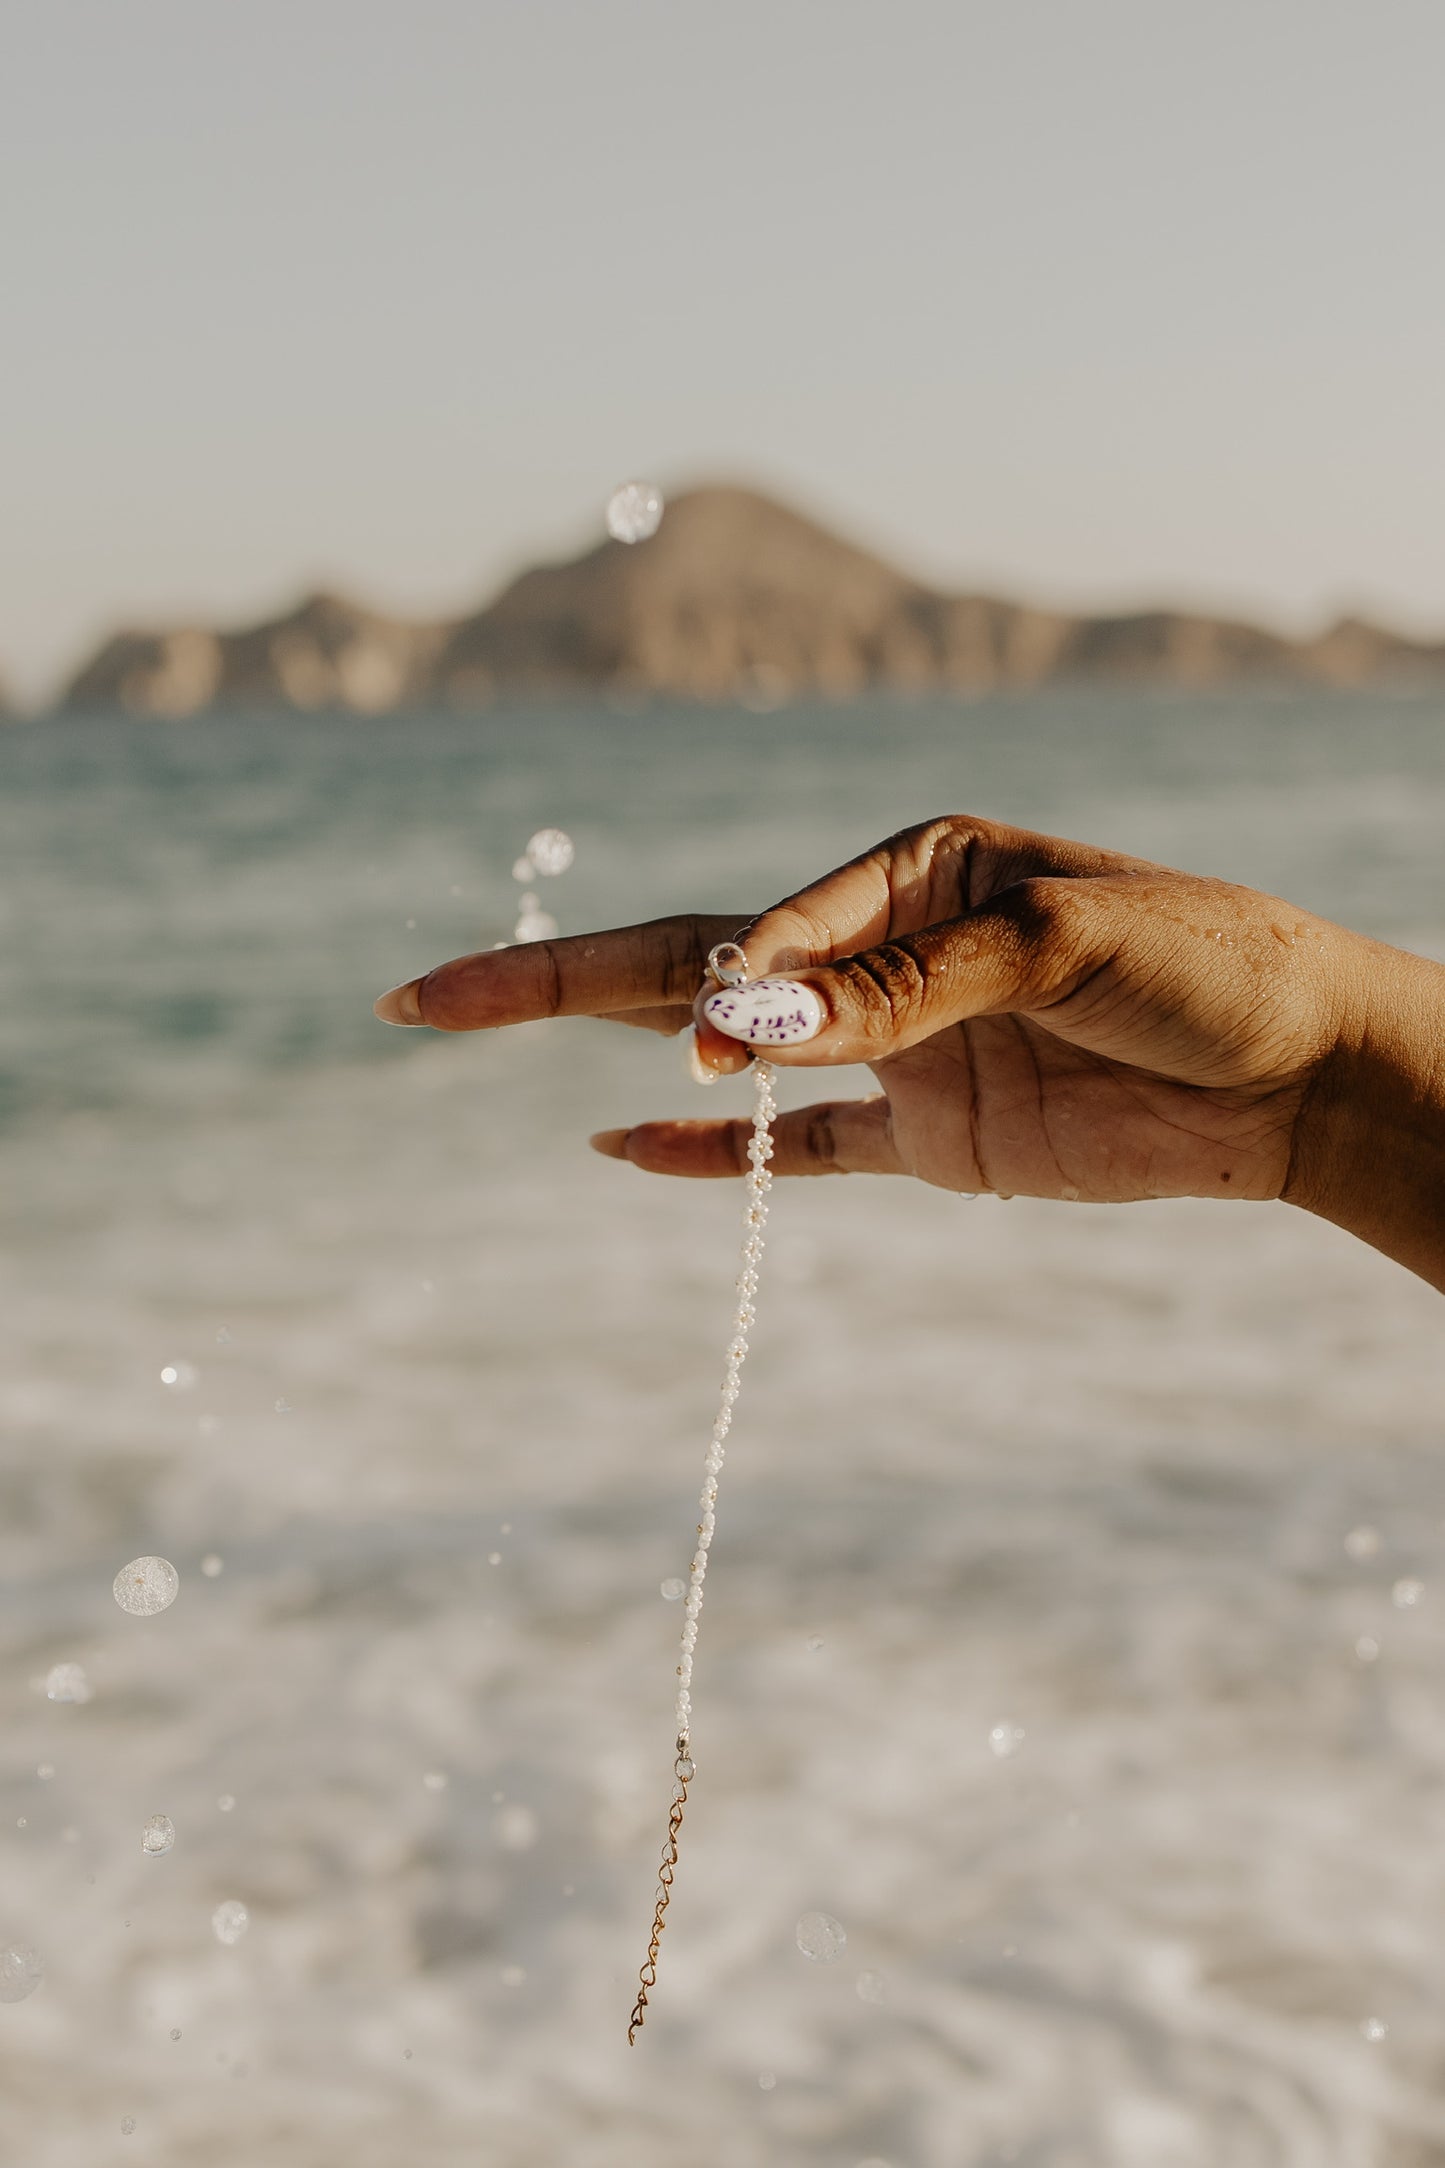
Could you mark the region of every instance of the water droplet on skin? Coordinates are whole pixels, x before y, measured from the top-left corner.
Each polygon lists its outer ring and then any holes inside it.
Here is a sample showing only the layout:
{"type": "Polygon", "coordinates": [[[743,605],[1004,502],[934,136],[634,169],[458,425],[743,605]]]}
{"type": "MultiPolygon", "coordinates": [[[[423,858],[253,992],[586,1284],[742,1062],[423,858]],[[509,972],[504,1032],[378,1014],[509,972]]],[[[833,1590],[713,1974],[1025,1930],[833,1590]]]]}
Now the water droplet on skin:
{"type": "Polygon", "coordinates": [[[815,1653],[820,1652],[825,1645],[822,1637],[814,1635],[808,1638],[806,1645],[809,1651],[815,1653]]]}
{"type": "Polygon", "coordinates": [[[797,1921],[795,1931],[796,1944],[800,1952],[814,1962],[833,1962],[842,1954],[847,1942],[846,1930],[838,1920],[823,1912],[805,1912],[797,1921]]]}
{"type": "Polygon", "coordinates": [[[413,2051],[410,2047],[403,2051],[403,2059],[408,2060],[413,2059],[413,2051]]]}
{"type": "Polygon", "coordinates": [[[132,1561],[116,1575],[113,1585],[114,1601],[127,1613],[138,1616],[152,1616],[168,1608],[178,1594],[179,1576],[171,1562],[157,1556],[145,1556],[132,1561]]]}
{"type": "Polygon", "coordinates": [[[224,1562],[219,1554],[211,1553],[202,1558],[200,1570],[206,1578],[217,1578],[224,1569],[224,1562]]]}
{"type": "Polygon", "coordinates": [[[28,1828],[28,1819],[24,1816],[17,1818],[16,1826],[18,1830],[24,1830],[28,1828]]]}
{"type": "Polygon", "coordinates": [[[218,1942],[226,1946],[234,1946],[247,1931],[249,1924],[249,1914],[245,1905],[238,1900],[227,1900],[219,1904],[213,1913],[211,1923],[213,1932],[218,1942]]]}
{"type": "Polygon", "coordinates": [[[422,1778],[423,1787],[432,1792],[440,1792],[448,1788],[449,1778],[445,1772],[433,1770],[425,1773],[422,1778]]]}
{"type": "Polygon", "coordinates": [[[1424,1585],[1419,1580],[1411,1578],[1403,1578],[1396,1581],[1392,1589],[1392,1602],[1397,1609],[1413,1608],[1421,1602],[1425,1594],[1424,1585]]]}
{"type": "Polygon", "coordinates": [[[993,1726],[988,1735],[988,1744],[995,1757],[1001,1759],[1010,1758],[1020,1749],[1026,1736],[1024,1728],[1007,1720],[993,1726]]]}
{"type": "Polygon", "coordinates": [[[122,2134],[128,2136],[133,2134],[136,2128],[135,2118],[131,2116],[126,2116],[121,2119],[119,2127],[122,2134]]]}
{"type": "Polygon", "coordinates": [[[44,1978],[44,1967],[38,1951],[28,1943],[16,1942],[0,1949],[0,2003],[19,2003],[36,1991],[44,1978]]]}
{"type": "Polygon", "coordinates": [[[887,1990],[884,1976],[877,1971],[865,1970],[858,1975],[855,1985],[855,1991],[859,1999],[867,2003],[878,2005],[886,2001],[887,1990]]]}
{"type": "Polygon", "coordinates": [[[43,1682],[45,1697],[54,1702],[64,1704],[84,1704],[92,1698],[92,1689],[82,1665],[72,1662],[61,1662],[51,1667],[43,1682]]]}
{"type": "Polygon", "coordinates": [[[172,2028],[169,2037],[174,2042],[179,2041],[182,2036],[181,2028],[172,2028]]]}
{"type": "Polygon", "coordinates": [[[176,1362],[164,1366],[159,1373],[160,1382],[172,1391],[189,1391],[198,1383],[200,1374],[195,1366],[187,1362],[176,1362]]]}
{"type": "Polygon", "coordinates": [[[643,481],[630,481],[620,486],[609,498],[606,509],[606,522],[609,532],[616,541],[631,545],[650,538],[658,530],[664,510],[664,500],[656,485],[643,481]]]}
{"type": "Polygon", "coordinates": [[[1378,1530],[1371,1525],[1362,1524],[1351,1529],[1344,1538],[1344,1549],[1351,1559],[1359,1561],[1374,1557],[1382,1548],[1382,1539],[1378,1530]]]}
{"type": "Polygon", "coordinates": [[[142,1852],[149,1857],[160,1857],[170,1852],[174,1845],[176,1832],[172,1819],[164,1814],[155,1814],[147,1820],[142,1833],[142,1852]]]}
{"type": "Polygon", "coordinates": [[[775,2089],[777,2081],[775,2072],[766,2070],[759,2073],[757,2081],[759,2089],[765,2092],[769,2092],[775,2089]]]}
{"type": "Polygon", "coordinates": [[[1376,2044],[1384,2040],[1388,2033],[1388,2026],[1381,2018],[1371,2016],[1363,2020],[1359,2029],[1366,2041],[1376,2044]]]}

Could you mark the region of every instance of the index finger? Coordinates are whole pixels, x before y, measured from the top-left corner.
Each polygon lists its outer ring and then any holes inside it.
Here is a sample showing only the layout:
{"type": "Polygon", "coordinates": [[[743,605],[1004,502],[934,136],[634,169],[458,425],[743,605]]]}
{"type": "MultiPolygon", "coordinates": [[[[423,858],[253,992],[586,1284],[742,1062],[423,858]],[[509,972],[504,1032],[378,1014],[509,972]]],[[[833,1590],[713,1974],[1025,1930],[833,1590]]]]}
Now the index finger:
{"type": "Polygon", "coordinates": [[[570,937],[533,941],[456,958],[380,996],[374,1011],[384,1021],[456,1032],[485,1029],[560,1015],[598,1015],[692,1001],[704,979],[709,950],[736,933],[740,916],[690,914],[570,937]]]}

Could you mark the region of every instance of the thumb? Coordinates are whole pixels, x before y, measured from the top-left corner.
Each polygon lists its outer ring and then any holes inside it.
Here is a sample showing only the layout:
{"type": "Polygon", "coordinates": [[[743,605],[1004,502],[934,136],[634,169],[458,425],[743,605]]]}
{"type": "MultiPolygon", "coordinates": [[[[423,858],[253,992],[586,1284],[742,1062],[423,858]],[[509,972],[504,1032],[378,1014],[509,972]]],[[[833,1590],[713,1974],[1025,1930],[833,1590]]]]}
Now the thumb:
{"type": "Polygon", "coordinates": [[[1042,1009],[1068,996],[1116,953],[1121,932],[1113,883],[1042,877],[1018,883],[964,916],[889,941],[790,978],[763,978],[713,993],[700,1004],[712,1028],[787,1065],[872,1063],[915,1045],[952,1023],[977,1016],[1042,1009]]]}

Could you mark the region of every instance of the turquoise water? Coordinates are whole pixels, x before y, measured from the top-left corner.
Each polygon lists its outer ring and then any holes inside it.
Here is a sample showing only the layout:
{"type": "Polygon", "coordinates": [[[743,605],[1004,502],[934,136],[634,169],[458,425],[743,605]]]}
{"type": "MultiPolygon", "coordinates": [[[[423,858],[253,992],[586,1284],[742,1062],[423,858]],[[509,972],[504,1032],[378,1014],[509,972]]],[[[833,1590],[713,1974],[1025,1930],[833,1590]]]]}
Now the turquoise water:
{"type": "Polygon", "coordinates": [[[0,1188],[6,1200],[0,1926],[42,1949],[45,1986],[0,2016],[0,2136],[32,2168],[128,2157],[121,2116],[157,2163],[533,2163],[897,2167],[1316,2168],[1445,2156],[1433,2076],[1439,1998],[1434,1857],[1445,1757],[1438,1691],[1445,1504],[1438,1297],[1286,1207],[1168,1204],[1113,1211],[954,1198],[867,1180],[779,1190],[752,1363],[728,1469],[695,1692],[700,1770],[653,2016],[637,2050],[622,2042],[665,1813],[675,1607],[656,1593],[684,1565],[736,1254],[731,1186],[669,1187],[586,1154],[588,1129],[698,1104],[671,1043],[581,1021],[459,1041],[385,1030],[369,1014],[382,986],[511,931],[517,851],[544,824],[576,837],[575,870],[537,888],[566,931],[700,906],[747,913],[911,818],[969,808],[1258,884],[1389,939],[1445,955],[1445,708],[1430,702],[1051,697],[1032,701],[749,714],[578,712],[142,726],[98,716],[0,734],[0,1188]],[[118,1565],[155,1550],[181,1569],[181,1598],[159,1619],[125,1619],[109,1597],[118,1565]],[[792,1936],[808,1908],[847,1926],[844,1957],[811,1965],[792,1936]],[[30,1685],[58,1660],[85,1663],[95,1699],[57,1708],[30,1685]],[[208,1920],[227,1896],[251,1909],[245,1940],[222,1950],[208,1920]],[[175,1819],[175,1852],[141,1859],[149,1814],[175,1819]],[[1026,1734],[1003,1762],[987,1746],[1001,1721],[1026,1734]]]}

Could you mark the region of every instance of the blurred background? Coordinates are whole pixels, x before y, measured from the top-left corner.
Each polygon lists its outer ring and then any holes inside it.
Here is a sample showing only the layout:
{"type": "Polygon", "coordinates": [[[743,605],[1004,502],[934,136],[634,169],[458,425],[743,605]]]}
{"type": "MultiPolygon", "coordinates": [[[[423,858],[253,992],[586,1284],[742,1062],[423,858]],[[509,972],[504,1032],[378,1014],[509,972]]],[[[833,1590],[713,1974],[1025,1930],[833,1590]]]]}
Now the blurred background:
{"type": "MultiPolygon", "coordinates": [[[[749,912],[908,819],[966,807],[1254,883],[1390,940],[1445,957],[1441,372],[1439,11],[1427,5],[753,5],[13,4],[0,74],[7,412],[0,574],[0,1178],[6,1354],[0,1397],[0,2139],[25,2168],[181,2165],[796,2168],[1427,2168],[1441,2162],[1443,1349],[1436,1296],[1392,1265],[1285,1207],[972,1201],[868,1180],[779,1187],[695,1678],[697,1779],[653,2013],[625,2046],[666,1808],[677,1603],[737,1268],[733,1185],[668,1186],[587,1154],[588,1130],[696,1105],[673,1044],[578,1021],[449,1041],[373,1023],[380,989],[545,914],[569,932],[688,907],[749,912]],[[528,564],[598,549],[608,495],[629,476],[758,486],[901,566],[899,595],[989,593],[1053,617],[1125,619],[1153,604],[1263,625],[1295,659],[1197,670],[1167,640],[1149,672],[875,672],[832,700],[799,669],[700,701],[589,662],[564,683],[352,713],[278,675],[176,723],[138,695],[74,698],[75,673],[120,629],[247,627],[321,587],[412,625],[465,620],[528,564]],[[1324,625],[1356,612],[1414,641],[1414,668],[1328,675],[1297,659],[1324,625]],[[124,1616],[112,1577],[152,1553],[181,1576],[168,1611],[124,1616]],[[576,842],[572,868],[529,889],[513,863],[542,827],[576,842]],[[798,1947],[810,1911],[847,1934],[826,1961],[798,1947]],[[174,1820],[173,1849],[142,1856],[151,1816],[174,1820]]],[[[659,536],[588,565],[669,565],[659,536]]]]}

